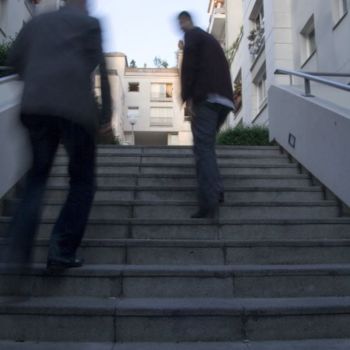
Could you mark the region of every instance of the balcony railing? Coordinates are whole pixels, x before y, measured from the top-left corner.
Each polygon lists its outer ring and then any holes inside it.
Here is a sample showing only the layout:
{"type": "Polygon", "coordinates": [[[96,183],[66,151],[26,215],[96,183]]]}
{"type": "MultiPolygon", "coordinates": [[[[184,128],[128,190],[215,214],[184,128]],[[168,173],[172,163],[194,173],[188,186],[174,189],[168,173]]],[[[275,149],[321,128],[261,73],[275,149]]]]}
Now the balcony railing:
{"type": "Polygon", "coordinates": [[[162,102],[171,102],[173,101],[173,97],[172,96],[165,93],[152,93],[151,96],[151,101],[162,102]]]}
{"type": "Polygon", "coordinates": [[[151,117],[150,120],[150,126],[153,127],[172,127],[173,125],[173,118],[154,117],[151,117]]]}

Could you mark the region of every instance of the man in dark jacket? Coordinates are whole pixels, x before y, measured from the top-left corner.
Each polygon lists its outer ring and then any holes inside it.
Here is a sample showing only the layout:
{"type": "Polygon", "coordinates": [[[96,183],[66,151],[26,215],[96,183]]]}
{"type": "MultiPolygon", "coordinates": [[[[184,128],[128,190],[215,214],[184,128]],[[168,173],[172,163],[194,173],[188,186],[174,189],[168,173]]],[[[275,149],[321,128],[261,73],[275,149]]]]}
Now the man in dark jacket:
{"type": "Polygon", "coordinates": [[[97,130],[105,131],[110,130],[111,116],[111,101],[110,90],[102,47],[101,30],[98,20],[87,15],[86,0],[68,0],[67,6],[58,11],[36,17],[23,28],[15,42],[8,62],[19,74],[24,83],[21,111],[21,121],[28,131],[33,158],[22,200],[9,230],[8,242],[7,263],[22,268],[30,262],[33,243],[39,222],[41,206],[45,188],[58,146],[62,143],[69,157],[70,189],[65,203],[52,232],[47,265],[49,269],[63,269],[82,266],[83,261],[75,255],[84,234],[95,192],[95,138],[97,130]],[[100,67],[103,105],[102,112],[99,118],[93,90],[92,77],[96,67],[100,67]]]}
{"type": "Polygon", "coordinates": [[[182,12],[178,17],[180,25],[185,34],[184,53],[181,76],[182,98],[187,110],[192,115],[191,122],[194,145],[194,151],[198,181],[199,211],[191,218],[211,218],[215,216],[219,203],[224,201],[224,191],[218,167],[215,150],[216,134],[225,121],[230,111],[234,110],[233,90],[229,66],[223,50],[219,43],[213,36],[199,28],[194,26],[191,16],[188,12],[182,12]]]}

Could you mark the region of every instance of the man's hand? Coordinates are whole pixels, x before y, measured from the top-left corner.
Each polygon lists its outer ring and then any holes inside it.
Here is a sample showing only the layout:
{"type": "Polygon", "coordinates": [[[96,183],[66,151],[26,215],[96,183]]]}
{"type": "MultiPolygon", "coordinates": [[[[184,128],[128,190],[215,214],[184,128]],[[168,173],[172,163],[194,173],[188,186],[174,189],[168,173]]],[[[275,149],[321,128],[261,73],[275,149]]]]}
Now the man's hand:
{"type": "Polygon", "coordinates": [[[107,123],[105,124],[100,126],[99,132],[101,135],[105,135],[111,132],[112,132],[113,128],[112,130],[112,125],[111,123],[107,123]]]}
{"type": "Polygon", "coordinates": [[[192,100],[189,100],[185,102],[185,116],[187,121],[191,121],[192,119],[195,115],[194,109],[193,102],[192,100]]]}

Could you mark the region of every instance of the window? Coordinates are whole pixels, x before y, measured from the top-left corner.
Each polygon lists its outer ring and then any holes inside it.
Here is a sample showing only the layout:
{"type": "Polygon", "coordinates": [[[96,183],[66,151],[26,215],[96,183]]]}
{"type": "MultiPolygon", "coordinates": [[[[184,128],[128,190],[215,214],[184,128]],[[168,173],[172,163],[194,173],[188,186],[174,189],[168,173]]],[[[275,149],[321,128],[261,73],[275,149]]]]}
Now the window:
{"type": "Polygon", "coordinates": [[[301,32],[302,45],[301,52],[302,57],[302,61],[306,62],[316,51],[317,50],[316,39],[316,34],[315,30],[314,17],[312,16],[308,21],[301,32]]]}
{"type": "Polygon", "coordinates": [[[150,126],[164,126],[169,127],[173,126],[173,117],[174,113],[173,108],[165,108],[153,107],[151,108],[150,121],[150,126]]]}
{"type": "Polygon", "coordinates": [[[334,24],[337,25],[341,19],[345,16],[348,10],[348,5],[347,0],[332,0],[332,12],[334,24]]]}
{"type": "Polygon", "coordinates": [[[254,82],[256,93],[256,108],[259,113],[266,105],[267,101],[267,94],[266,73],[266,66],[265,63],[256,76],[253,82],[254,82]]]}
{"type": "Polygon", "coordinates": [[[129,83],[129,92],[139,92],[140,90],[140,84],[138,83],[129,83]]]}
{"type": "Polygon", "coordinates": [[[172,101],[173,95],[173,84],[171,83],[159,83],[157,84],[152,84],[151,87],[151,100],[156,101],[172,101]]]}
{"type": "Polygon", "coordinates": [[[137,121],[136,120],[138,119],[139,115],[139,107],[128,107],[128,111],[127,116],[129,120],[137,121]]]}

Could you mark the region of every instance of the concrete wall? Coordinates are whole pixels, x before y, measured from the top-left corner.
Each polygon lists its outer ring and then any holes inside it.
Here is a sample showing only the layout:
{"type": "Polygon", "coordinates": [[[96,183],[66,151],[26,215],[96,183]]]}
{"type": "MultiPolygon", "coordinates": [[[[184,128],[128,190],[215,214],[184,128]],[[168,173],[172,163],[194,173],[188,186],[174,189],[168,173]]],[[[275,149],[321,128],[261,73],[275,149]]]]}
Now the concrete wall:
{"type": "Polygon", "coordinates": [[[271,138],[276,140],[296,159],[334,193],[349,206],[350,204],[350,182],[348,178],[350,171],[350,158],[349,154],[350,144],[350,109],[343,108],[320,98],[306,98],[297,90],[285,87],[271,86],[269,93],[269,109],[271,138]],[[289,143],[289,134],[295,135],[295,149],[289,143]]]}

